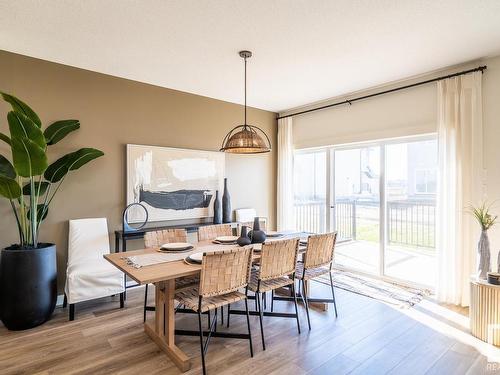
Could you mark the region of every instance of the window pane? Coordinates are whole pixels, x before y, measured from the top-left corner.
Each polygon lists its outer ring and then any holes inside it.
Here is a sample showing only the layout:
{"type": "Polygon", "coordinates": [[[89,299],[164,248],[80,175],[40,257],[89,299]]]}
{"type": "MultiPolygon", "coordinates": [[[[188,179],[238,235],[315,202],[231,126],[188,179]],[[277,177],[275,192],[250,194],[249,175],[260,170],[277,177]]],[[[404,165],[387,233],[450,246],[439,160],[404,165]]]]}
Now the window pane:
{"type": "Polygon", "coordinates": [[[318,233],[325,232],[326,226],[326,151],[316,151],[305,153],[296,153],[294,157],[294,211],[296,230],[318,233]]]}
{"type": "Polygon", "coordinates": [[[386,223],[385,274],[392,277],[428,285],[434,285],[436,271],[435,244],[436,195],[437,191],[437,140],[418,141],[398,144],[386,145],[386,223]]]}

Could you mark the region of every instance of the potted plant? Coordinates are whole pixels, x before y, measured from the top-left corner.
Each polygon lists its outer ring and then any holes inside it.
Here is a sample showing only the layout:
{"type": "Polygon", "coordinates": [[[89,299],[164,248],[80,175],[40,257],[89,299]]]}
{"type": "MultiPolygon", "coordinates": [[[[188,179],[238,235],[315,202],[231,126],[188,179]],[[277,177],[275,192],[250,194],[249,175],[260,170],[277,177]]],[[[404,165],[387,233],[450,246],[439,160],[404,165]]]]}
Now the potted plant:
{"type": "Polygon", "coordinates": [[[51,243],[43,243],[39,241],[40,226],[48,213],[50,205],[69,172],[78,169],[89,162],[103,155],[102,151],[91,148],[83,148],[68,154],[49,164],[47,154],[49,148],[80,127],[79,120],[67,120],[57,121],[42,130],[42,124],[38,115],[26,104],[12,95],[0,92],[3,98],[12,108],[7,115],[10,136],[0,132],[0,140],[7,144],[11,152],[10,158],[0,154],[0,196],[9,201],[17,224],[19,242],[2,250],[0,260],[0,318],[8,329],[17,330],[32,328],[43,323],[49,319],[55,307],[57,291],[56,245],[51,243]]]}
{"type": "Polygon", "coordinates": [[[470,206],[470,210],[473,215],[481,227],[481,233],[478,245],[478,255],[479,257],[477,277],[481,279],[487,279],[487,275],[490,270],[490,245],[487,231],[496,223],[497,217],[492,215],[490,211],[492,205],[488,205],[485,201],[477,207],[470,206]]]}

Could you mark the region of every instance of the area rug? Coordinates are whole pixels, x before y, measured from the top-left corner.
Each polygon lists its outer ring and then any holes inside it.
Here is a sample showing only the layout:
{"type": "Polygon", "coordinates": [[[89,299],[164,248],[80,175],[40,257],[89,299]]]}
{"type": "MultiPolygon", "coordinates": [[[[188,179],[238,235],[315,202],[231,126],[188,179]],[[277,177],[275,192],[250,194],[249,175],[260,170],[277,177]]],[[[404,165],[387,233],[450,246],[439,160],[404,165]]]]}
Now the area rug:
{"type": "MultiPolygon", "coordinates": [[[[332,271],[334,286],[348,291],[382,301],[389,304],[397,306],[401,308],[410,308],[422,301],[427,296],[431,294],[430,290],[413,288],[372,278],[365,276],[342,270],[336,269],[332,271]]],[[[317,280],[323,284],[330,285],[329,275],[324,275],[317,280]]]]}

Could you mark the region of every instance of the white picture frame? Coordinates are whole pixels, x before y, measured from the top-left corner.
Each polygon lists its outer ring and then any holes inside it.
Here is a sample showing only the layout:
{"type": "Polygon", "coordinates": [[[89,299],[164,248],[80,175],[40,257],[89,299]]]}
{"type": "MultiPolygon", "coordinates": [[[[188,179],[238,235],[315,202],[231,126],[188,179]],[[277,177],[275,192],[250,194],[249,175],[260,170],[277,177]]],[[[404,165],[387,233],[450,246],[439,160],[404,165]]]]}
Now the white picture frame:
{"type": "MultiPolygon", "coordinates": [[[[205,218],[212,217],[216,190],[222,195],[225,167],[225,154],[221,152],[132,144],[127,144],[126,151],[127,168],[126,189],[127,205],[134,203],[142,203],[148,211],[150,222],[205,218]]],[[[127,217],[130,223],[138,222],[143,220],[143,213],[139,210],[131,209],[127,217]]]]}

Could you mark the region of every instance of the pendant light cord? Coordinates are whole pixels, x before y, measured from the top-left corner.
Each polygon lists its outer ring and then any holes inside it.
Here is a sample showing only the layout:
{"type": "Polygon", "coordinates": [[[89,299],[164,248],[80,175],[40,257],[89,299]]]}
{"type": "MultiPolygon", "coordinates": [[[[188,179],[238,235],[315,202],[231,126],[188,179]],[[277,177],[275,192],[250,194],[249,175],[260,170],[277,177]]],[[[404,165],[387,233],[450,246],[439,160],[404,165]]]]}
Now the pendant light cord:
{"type": "Polygon", "coordinates": [[[247,122],[247,57],[244,57],[244,101],[244,124],[246,128],[247,122]]]}

